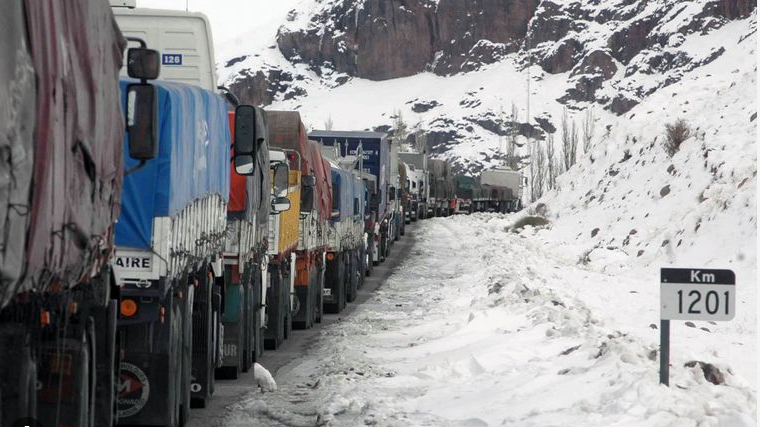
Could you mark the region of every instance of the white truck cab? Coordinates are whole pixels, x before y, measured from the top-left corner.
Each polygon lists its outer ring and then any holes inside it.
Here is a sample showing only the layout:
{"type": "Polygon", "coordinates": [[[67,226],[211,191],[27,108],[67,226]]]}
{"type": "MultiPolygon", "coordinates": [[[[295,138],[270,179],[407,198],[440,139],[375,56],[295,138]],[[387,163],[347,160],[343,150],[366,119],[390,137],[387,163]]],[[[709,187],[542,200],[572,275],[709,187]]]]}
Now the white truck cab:
{"type": "MultiPolygon", "coordinates": [[[[158,79],[195,85],[216,92],[218,78],[216,74],[213,38],[209,21],[205,14],[175,10],[167,10],[136,8],[134,0],[111,0],[112,10],[119,26],[125,37],[135,37],[144,40],[150,48],[159,51],[161,60],[161,72],[158,79]]],[[[122,74],[126,75],[126,69],[122,68],[122,74]]]]}

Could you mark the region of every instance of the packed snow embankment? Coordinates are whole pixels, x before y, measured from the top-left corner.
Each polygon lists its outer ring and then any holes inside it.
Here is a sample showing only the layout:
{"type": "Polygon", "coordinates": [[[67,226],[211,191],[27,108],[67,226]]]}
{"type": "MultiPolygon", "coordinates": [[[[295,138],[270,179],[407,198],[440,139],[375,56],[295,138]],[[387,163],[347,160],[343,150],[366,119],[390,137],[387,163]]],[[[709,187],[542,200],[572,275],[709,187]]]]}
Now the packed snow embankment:
{"type": "MultiPolygon", "coordinates": [[[[485,214],[423,221],[415,229],[417,243],[410,256],[373,298],[341,321],[324,330],[309,357],[295,361],[279,372],[277,392],[251,395],[232,408],[226,425],[352,426],[365,425],[400,426],[754,426],[756,422],[756,384],[743,372],[740,357],[756,360],[755,324],[729,329],[711,325],[712,332],[687,328],[675,321],[670,388],[658,385],[658,331],[650,326],[658,323],[657,272],[609,275],[577,263],[577,255],[564,253],[562,244],[551,241],[552,231],[526,227],[519,232],[504,231],[515,219],[485,214]],[[692,359],[714,364],[725,376],[725,384],[715,386],[706,380],[700,368],[683,366],[692,359]],[[687,329],[691,333],[688,344],[676,338],[687,329]]],[[[754,297],[736,310],[757,310],[754,297]]]]}

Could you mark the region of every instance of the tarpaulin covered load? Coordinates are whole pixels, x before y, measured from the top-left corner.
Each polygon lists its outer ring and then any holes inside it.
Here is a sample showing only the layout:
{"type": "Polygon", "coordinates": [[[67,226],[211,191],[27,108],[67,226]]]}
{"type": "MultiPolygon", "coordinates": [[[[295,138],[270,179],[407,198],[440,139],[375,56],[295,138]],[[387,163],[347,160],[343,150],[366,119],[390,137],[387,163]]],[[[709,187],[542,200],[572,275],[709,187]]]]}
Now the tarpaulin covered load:
{"type": "Polygon", "coordinates": [[[332,222],[339,222],[344,220],[353,216],[354,178],[352,173],[333,163],[331,166],[332,186],[333,190],[332,204],[333,210],[339,210],[339,215],[332,218],[332,222]]]}
{"type": "Polygon", "coordinates": [[[269,143],[271,147],[297,151],[301,157],[301,175],[314,175],[317,181],[315,197],[315,201],[321,218],[329,218],[331,211],[331,191],[329,183],[330,179],[323,162],[319,146],[309,142],[299,113],[294,111],[267,111],[267,115],[270,136],[269,143]]]}
{"type": "MultiPolygon", "coordinates": [[[[323,155],[322,160],[322,171],[321,176],[324,181],[324,185],[327,191],[325,191],[326,199],[321,202],[323,203],[327,203],[329,213],[329,207],[332,206],[332,175],[330,172],[331,167],[329,162],[323,155]]],[[[309,143],[314,145],[320,152],[320,156],[322,153],[322,145],[318,142],[309,140],[309,143]]],[[[325,220],[329,220],[330,216],[328,215],[325,220]]]]}
{"type": "Polygon", "coordinates": [[[379,205],[378,218],[382,219],[387,213],[387,195],[390,179],[390,160],[391,142],[385,134],[377,132],[353,131],[314,131],[309,134],[309,137],[327,146],[333,146],[337,144],[341,145],[341,153],[350,155],[355,154],[358,147],[362,146],[364,172],[368,172],[377,178],[377,187],[382,193],[379,205]]]}
{"type": "Polygon", "coordinates": [[[315,141],[309,140],[308,142],[314,162],[314,173],[317,183],[318,193],[317,193],[319,204],[320,219],[324,221],[328,221],[331,215],[332,197],[332,182],[329,162],[322,157],[320,145],[315,141]]]}
{"type": "Polygon", "coordinates": [[[112,242],[111,227],[118,214],[122,172],[122,149],[124,126],[119,99],[118,74],[121,67],[125,41],[114,21],[108,2],[87,0],[27,0],[21,10],[19,2],[5,3],[0,23],[0,47],[4,60],[0,70],[0,86],[5,88],[0,100],[5,106],[0,111],[0,149],[10,148],[10,163],[0,170],[0,193],[4,207],[0,214],[3,229],[12,231],[2,237],[0,243],[0,281],[1,305],[5,305],[13,294],[34,288],[42,291],[54,282],[64,290],[90,274],[98,263],[105,263],[112,242]],[[25,264],[25,276],[18,282],[19,264],[25,264]],[[29,57],[35,74],[30,74],[29,57]],[[29,189],[29,172],[33,186],[29,189]]]}
{"type": "Polygon", "coordinates": [[[8,3],[0,17],[0,55],[7,60],[0,61],[0,154],[0,226],[0,287],[3,293],[12,293],[14,285],[23,272],[28,219],[29,215],[29,192],[33,170],[35,106],[35,76],[26,40],[26,26],[21,2],[12,1],[8,3]]]}
{"type": "Polygon", "coordinates": [[[429,159],[428,164],[430,175],[430,196],[439,199],[447,197],[446,178],[446,164],[443,160],[433,159],[429,159]]]}
{"type": "MultiPolygon", "coordinates": [[[[225,101],[219,95],[196,86],[162,81],[153,81],[158,90],[158,113],[159,149],[157,158],[147,162],[145,166],[125,177],[122,198],[122,212],[116,225],[116,246],[143,249],[150,249],[154,217],[173,217],[192,202],[213,194],[220,195],[226,202],[230,191],[230,132],[225,101]]],[[[137,164],[135,160],[127,159],[125,168],[129,169],[137,164]]],[[[128,158],[128,147],[125,143],[123,157],[128,158]]],[[[123,80],[120,85],[125,88],[129,81],[123,80]]]]}

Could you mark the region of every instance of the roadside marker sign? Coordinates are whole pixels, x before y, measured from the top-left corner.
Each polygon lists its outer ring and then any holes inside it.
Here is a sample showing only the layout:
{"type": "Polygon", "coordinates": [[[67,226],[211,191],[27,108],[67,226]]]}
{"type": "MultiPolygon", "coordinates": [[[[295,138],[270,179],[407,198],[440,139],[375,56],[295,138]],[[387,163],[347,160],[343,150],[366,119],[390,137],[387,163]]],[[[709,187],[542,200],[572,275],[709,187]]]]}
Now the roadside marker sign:
{"type": "Polygon", "coordinates": [[[728,270],[693,268],[662,268],[660,284],[660,315],[661,319],[660,336],[661,341],[660,368],[660,384],[669,385],[670,333],[670,320],[730,321],[734,318],[736,309],[735,272],[728,270]]]}

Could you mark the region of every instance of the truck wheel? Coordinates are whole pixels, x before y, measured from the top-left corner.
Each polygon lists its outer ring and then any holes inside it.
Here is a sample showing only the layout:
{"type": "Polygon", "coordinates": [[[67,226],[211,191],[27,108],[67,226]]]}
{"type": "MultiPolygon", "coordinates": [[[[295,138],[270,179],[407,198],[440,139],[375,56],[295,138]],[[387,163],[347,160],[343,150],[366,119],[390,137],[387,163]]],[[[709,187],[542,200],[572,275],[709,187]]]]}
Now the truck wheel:
{"type": "Polygon", "coordinates": [[[36,393],[37,372],[36,365],[32,359],[30,347],[28,341],[26,326],[18,323],[4,322],[0,324],[0,354],[7,355],[12,355],[13,363],[6,363],[0,364],[0,392],[2,396],[2,420],[13,420],[36,416],[36,393]]]}
{"type": "Polygon", "coordinates": [[[318,269],[317,276],[318,282],[316,303],[315,312],[315,323],[321,323],[323,316],[324,304],[323,306],[324,297],[325,277],[326,267],[323,263],[318,269]]]}
{"type": "Polygon", "coordinates": [[[337,313],[342,312],[346,305],[347,293],[350,286],[350,261],[348,258],[349,254],[342,253],[343,274],[341,278],[340,286],[338,290],[337,300],[337,313]]]}
{"type": "Polygon", "coordinates": [[[183,341],[182,350],[182,369],[181,374],[182,382],[181,389],[180,412],[179,425],[184,426],[189,419],[190,407],[191,407],[192,361],[193,341],[192,324],[191,320],[193,315],[194,288],[188,285],[185,289],[185,297],[183,301],[183,332],[182,337],[183,341]]]}
{"type": "Polygon", "coordinates": [[[191,392],[190,406],[201,408],[206,407],[206,400],[210,395],[214,378],[215,364],[213,340],[215,324],[213,305],[215,278],[210,269],[205,268],[197,273],[198,285],[193,295],[192,308],[192,316],[185,319],[191,319],[191,340],[192,344],[191,371],[188,383],[191,390],[197,389],[197,392],[191,392]]]}
{"type": "Polygon", "coordinates": [[[264,348],[267,350],[274,350],[278,348],[284,339],[283,333],[284,331],[283,319],[285,318],[283,311],[284,305],[282,287],[284,286],[281,266],[278,266],[270,271],[270,279],[271,285],[267,291],[267,319],[266,332],[264,342],[264,348]]]}
{"type": "Polygon", "coordinates": [[[355,250],[349,254],[349,273],[347,285],[347,302],[351,302],[355,301],[358,291],[358,277],[359,273],[358,262],[358,256],[355,250]]]}

